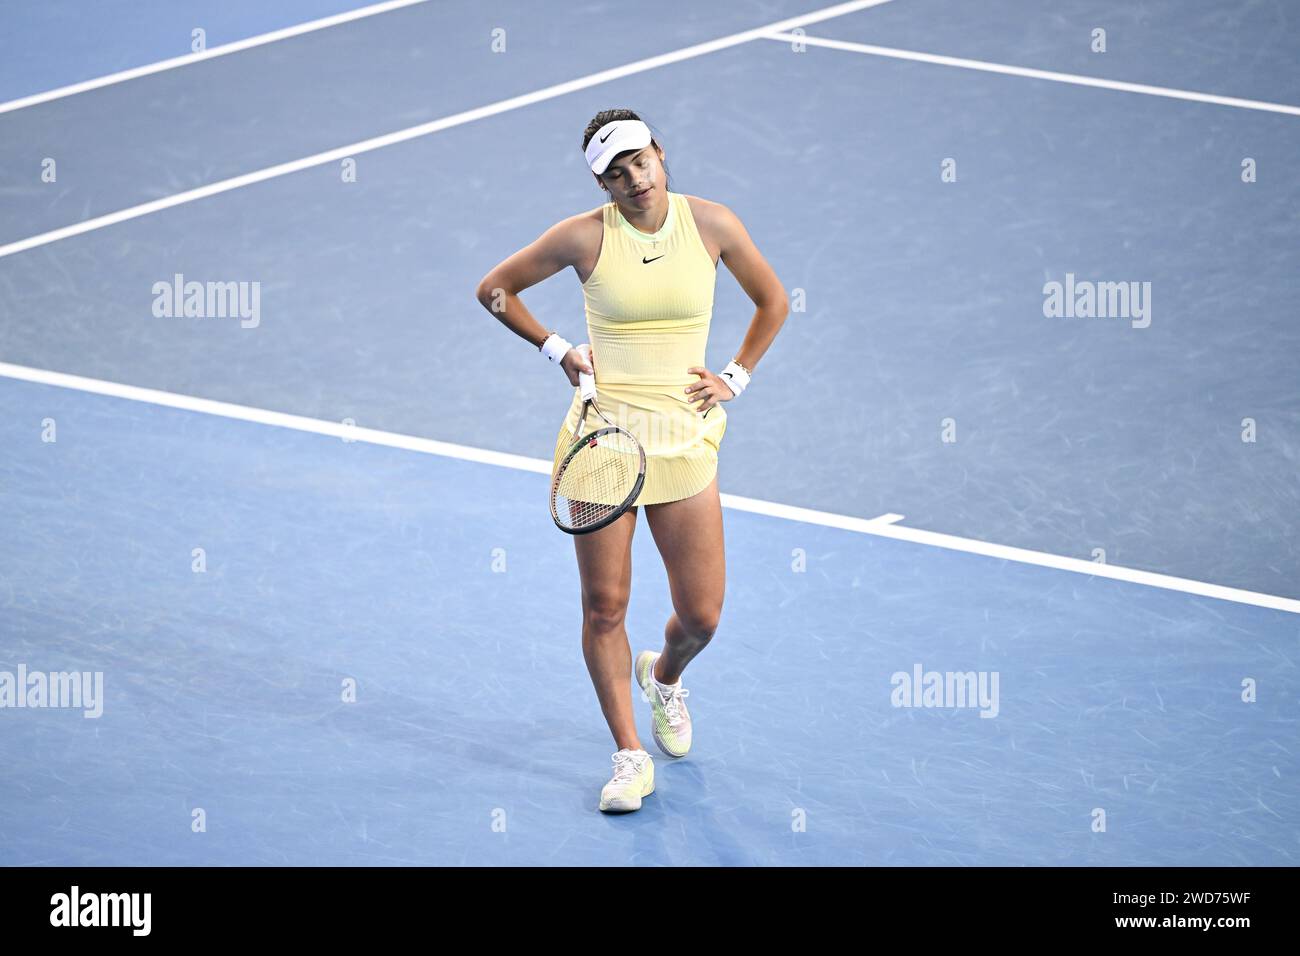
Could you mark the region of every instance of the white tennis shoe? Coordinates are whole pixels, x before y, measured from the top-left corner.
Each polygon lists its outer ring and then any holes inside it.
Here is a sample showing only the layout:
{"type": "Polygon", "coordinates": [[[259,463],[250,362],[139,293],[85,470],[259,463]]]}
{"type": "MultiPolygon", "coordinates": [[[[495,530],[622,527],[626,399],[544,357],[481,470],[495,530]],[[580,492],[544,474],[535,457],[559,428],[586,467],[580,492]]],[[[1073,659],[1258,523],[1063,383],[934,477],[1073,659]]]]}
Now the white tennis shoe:
{"type": "Polygon", "coordinates": [[[654,771],[652,759],[646,751],[622,749],[612,755],[614,767],[613,777],[601,791],[599,810],[607,812],[628,812],[640,809],[643,798],[654,792],[654,771]]]}
{"type": "Polygon", "coordinates": [[[651,703],[653,735],[656,744],[662,752],[671,757],[682,757],[689,751],[692,740],[692,728],[691,719],[685,703],[689,691],[683,688],[680,680],[671,687],[663,690],[654,677],[654,665],[661,653],[646,650],[640,653],[636,660],[635,675],[642,692],[643,699],[651,703]]]}

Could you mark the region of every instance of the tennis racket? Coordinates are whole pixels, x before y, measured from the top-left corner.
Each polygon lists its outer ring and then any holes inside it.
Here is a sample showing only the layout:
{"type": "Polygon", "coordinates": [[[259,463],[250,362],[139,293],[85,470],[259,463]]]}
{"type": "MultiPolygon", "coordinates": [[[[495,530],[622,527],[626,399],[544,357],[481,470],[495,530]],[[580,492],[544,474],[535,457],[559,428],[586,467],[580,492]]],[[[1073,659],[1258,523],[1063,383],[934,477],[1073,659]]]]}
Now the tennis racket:
{"type": "MultiPolygon", "coordinates": [[[[593,375],[579,372],[579,387],[583,405],[574,434],[574,441],[554,473],[550,493],[550,511],[555,524],[569,534],[587,534],[608,526],[626,512],[639,495],[645,481],[646,459],[644,449],[631,433],[608,419],[596,403],[596,389],[593,375]],[[592,409],[605,424],[583,435],[588,409],[592,409]]],[[[578,347],[590,363],[590,346],[585,344],[578,347]]]]}

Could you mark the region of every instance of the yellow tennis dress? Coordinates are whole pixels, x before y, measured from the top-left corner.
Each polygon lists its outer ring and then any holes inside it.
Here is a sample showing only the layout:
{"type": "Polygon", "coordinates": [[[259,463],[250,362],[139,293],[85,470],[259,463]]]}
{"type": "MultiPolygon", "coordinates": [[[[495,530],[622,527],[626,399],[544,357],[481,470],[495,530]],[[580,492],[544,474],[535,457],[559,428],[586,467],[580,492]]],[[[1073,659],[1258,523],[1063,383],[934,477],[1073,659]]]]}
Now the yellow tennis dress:
{"type": "MultiPolygon", "coordinates": [[[[636,436],[646,452],[646,478],[635,505],[656,504],[688,498],[707,487],[717,472],[717,454],[728,422],[725,409],[719,404],[700,414],[683,389],[701,379],[688,368],[703,366],[713,307],[716,267],[700,236],[685,195],[669,192],[669,211],[662,229],[651,236],[632,227],[612,200],[603,207],[603,237],[597,265],[583,286],[588,333],[593,355],[598,404],[607,417],[636,436]]],[[[573,435],[583,403],[578,388],[557,437],[552,473],[574,442],[573,435]]],[[[594,412],[588,413],[583,432],[602,424],[594,412]]]]}

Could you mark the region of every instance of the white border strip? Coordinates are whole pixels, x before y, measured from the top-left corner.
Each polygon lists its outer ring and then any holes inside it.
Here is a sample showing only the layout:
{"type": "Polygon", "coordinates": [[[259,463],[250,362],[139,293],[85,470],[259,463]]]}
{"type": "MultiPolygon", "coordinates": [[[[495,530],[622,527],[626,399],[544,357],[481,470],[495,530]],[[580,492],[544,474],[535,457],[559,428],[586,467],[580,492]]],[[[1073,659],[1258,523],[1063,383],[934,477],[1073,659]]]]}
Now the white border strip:
{"type": "Polygon", "coordinates": [[[464,460],[536,472],[551,475],[551,463],[526,457],[322,420],[229,403],[0,362],[0,377],[59,387],[239,420],[464,460]]]}
{"type": "Polygon", "coordinates": [[[536,91],[296,160],[280,164],[108,214],[0,246],[0,258],[179,205],[402,142],[624,77],[757,39],[774,29],[784,29],[832,18],[885,3],[891,0],[853,0],[796,17],[595,73],[536,91]]]}
{"type": "Polygon", "coordinates": [[[868,520],[725,494],[722,501],[732,508],[787,519],[876,535],[899,540],[1082,574],[1092,577],[1101,577],[1292,613],[1300,614],[1299,600],[1206,583],[1147,571],[1097,563],[1085,560],[894,525],[885,519],[899,517],[888,515],[868,520]]]}
{"type": "MultiPolygon", "coordinates": [[[[776,518],[825,526],[1022,563],[1117,580],[1260,607],[1300,614],[1300,601],[1154,573],[904,527],[894,524],[903,517],[892,512],[870,520],[722,493],[723,506],[776,518]]],[[[548,461],[244,406],[0,362],[0,377],[53,386],[312,433],[550,475],[553,464],[548,461]]]]}
{"type": "Polygon", "coordinates": [[[911,51],[838,40],[777,32],[766,34],[765,38],[783,42],[800,42],[810,45],[879,56],[1064,83],[1248,109],[1274,112],[1300,116],[1300,107],[1288,105],[1084,76],[911,51]]]}
{"type": "Polygon", "coordinates": [[[28,107],[229,54],[401,8],[427,2],[429,0],[390,0],[384,2],[251,37],[205,50],[175,57],[17,99],[0,103],[0,114],[28,107]]]}

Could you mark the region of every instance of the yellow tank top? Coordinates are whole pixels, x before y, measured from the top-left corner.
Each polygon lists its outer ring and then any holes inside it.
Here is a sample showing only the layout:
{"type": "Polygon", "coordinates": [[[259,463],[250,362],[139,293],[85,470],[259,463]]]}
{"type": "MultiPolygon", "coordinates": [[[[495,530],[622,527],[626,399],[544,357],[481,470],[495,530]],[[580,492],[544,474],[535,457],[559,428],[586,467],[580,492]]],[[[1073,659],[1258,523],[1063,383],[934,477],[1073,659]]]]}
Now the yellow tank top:
{"type": "Polygon", "coordinates": [[[669,211],[662,229],[651,236],[632,227],[612,200],[603,207],[603,240],[596,267],[582,286],[598,384],[681,388],[700,379],[686,369],[705,365],[705,352],[713,306],[717,267],[700,237],[686,196],[669,191],[669,211]]]}

